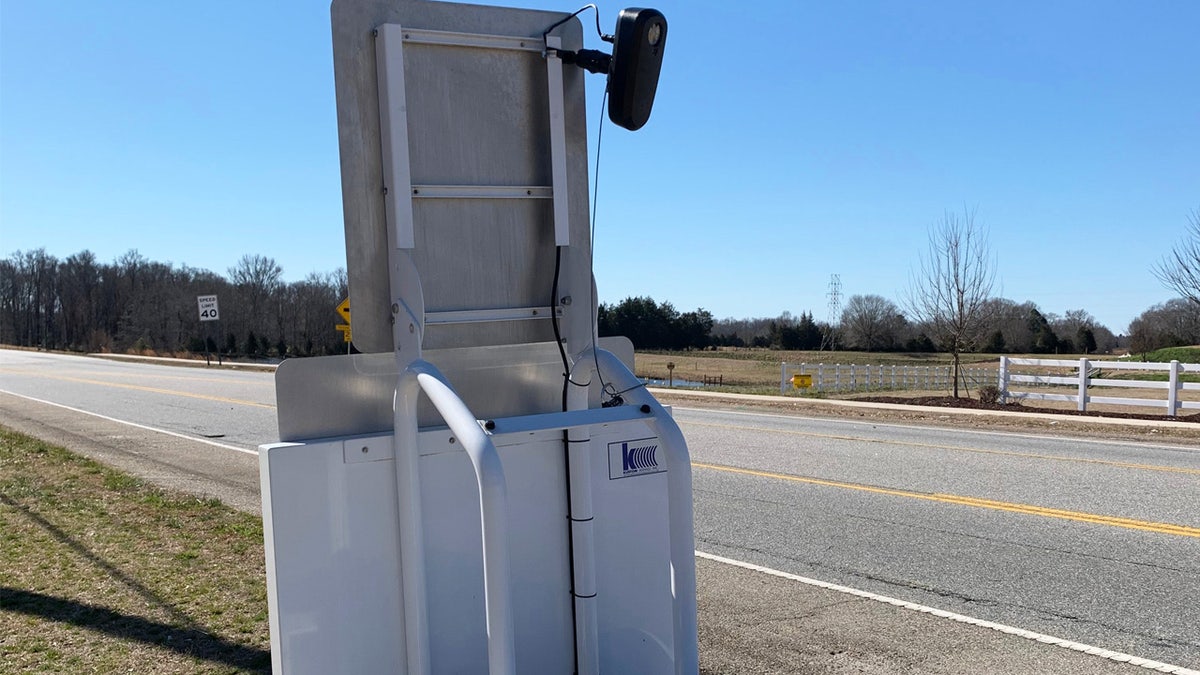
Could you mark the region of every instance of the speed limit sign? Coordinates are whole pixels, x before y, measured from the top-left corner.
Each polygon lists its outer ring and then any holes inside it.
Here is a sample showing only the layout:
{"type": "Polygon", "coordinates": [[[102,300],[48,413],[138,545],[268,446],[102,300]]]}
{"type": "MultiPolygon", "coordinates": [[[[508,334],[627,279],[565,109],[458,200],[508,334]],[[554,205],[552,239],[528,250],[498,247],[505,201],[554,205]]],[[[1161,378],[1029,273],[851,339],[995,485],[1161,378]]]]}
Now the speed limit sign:
{"type": "Polygon", "coordinates": [[[219,315],[218,300],[216,295],[204,295],[198,297],[199,317],[200,321],[214,321],[219,320],[219,315]]]}

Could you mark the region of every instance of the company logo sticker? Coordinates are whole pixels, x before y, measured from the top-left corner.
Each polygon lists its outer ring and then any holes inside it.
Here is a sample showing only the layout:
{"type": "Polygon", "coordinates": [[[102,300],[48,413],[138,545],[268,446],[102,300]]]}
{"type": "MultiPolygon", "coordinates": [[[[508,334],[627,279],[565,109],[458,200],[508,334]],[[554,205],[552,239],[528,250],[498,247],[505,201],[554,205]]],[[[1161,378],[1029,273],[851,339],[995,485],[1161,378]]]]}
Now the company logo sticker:
{"type": "Polygon", "coordinates": [[[658,438],[647,438],[627,441],[616,442],[608,444],[610,480],[664,472],[666,471],[665,463],[660,464],[658,438]]]}

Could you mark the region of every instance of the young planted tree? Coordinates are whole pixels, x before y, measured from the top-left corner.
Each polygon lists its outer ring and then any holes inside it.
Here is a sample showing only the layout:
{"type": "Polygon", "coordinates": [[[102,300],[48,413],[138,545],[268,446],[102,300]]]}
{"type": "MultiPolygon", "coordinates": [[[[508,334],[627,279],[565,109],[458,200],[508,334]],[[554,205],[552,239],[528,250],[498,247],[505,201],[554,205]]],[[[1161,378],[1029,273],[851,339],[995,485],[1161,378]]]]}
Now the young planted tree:
{"type": "Polygon", "coordinates": [[[951,352],[954,378],[953,395],[959,397],[959,371],[961,354],[974,348],[984,336],[983,327],[990,321],[988,301],[994,284],[995,265],[990,253],[986,231],[976,224],[974,212],[965,211],[961,216],[947,211],[941,221],[930,228],[927,252],[920,256],[919,268],[911,274],[906,300],[910,314],[915,322],[925,324],[932,338],[941,348],[951,352]]]}
{"type": "Polygon", "coordinates": [[[1184,240],[1180,241],[1172,250],[1152,271],[1165,286],[1173,290],[1196,305],[1200,305],[1200,207],[1190,214],[1188,232],[1184,240]]]}

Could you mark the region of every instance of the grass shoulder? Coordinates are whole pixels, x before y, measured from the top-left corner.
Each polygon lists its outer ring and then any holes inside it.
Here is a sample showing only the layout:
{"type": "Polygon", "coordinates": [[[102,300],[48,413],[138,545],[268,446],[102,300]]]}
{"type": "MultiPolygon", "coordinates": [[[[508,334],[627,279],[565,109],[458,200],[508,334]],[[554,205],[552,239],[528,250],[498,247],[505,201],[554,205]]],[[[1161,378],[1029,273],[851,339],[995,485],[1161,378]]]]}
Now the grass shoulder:
{"type": "Polygon", "coordinates": [[[261,518],[231,509],[215,499],[202,499],[153,487],[138,479],[58,447],[0,428],[0,568],[5,571],[0,594],[0,672],[270,672],[270,656],[261,518]]]}

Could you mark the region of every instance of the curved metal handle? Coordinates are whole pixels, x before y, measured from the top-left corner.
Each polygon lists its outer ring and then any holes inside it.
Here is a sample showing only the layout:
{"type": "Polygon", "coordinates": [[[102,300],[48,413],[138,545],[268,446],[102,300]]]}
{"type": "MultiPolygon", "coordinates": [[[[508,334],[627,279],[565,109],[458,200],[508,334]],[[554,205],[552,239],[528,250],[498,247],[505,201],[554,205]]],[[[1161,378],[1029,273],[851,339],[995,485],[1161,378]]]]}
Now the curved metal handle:
{"type": "Polygon", "coordinates": [[[495,445],[479,425],[477,420],[437,368],[425,360],[415,360],[399,377],[395,403],[397,480],[404,482],[409,492],[400,494],[401,545],[406,611],[406,630],[410,639],[409,663],[418,662],[428,672],[428,629],[425,594],[423,533],[420,522],[416,407],[419,394],[424,391],[468,455],[475,471],[480,499],[486,622],[488,637],[489,672],[493,675],[510,675],[516,672],[513,623],[510,590],[507,492],[503,470],[495,445]],[[414,641],[419,653],[415,655],[411,652],[414,641]]]}

